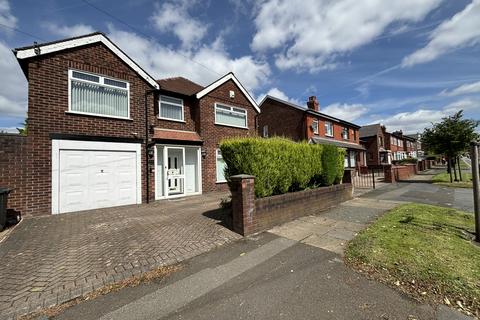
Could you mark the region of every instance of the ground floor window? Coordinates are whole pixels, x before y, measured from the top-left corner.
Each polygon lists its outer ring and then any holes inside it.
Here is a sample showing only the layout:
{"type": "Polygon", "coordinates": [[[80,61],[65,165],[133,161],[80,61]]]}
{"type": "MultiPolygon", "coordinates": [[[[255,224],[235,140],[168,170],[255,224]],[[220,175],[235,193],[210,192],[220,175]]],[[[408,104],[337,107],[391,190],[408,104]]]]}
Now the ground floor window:
{"type": "Polygon", "coordinates": [[[222,150],[218,149],[216,151],[216,179],[217,183],[220,182],[226,182],[225,173],[226,164],[225,163],[222,156],[221,151],[222,150]]]}
{"type": "Polygon", "coordinates": [[[347,150],[345,154],[344,165],[344,167],[354,167],[356,166],[356,162],[357,152],[352,150],[347,150]]]}

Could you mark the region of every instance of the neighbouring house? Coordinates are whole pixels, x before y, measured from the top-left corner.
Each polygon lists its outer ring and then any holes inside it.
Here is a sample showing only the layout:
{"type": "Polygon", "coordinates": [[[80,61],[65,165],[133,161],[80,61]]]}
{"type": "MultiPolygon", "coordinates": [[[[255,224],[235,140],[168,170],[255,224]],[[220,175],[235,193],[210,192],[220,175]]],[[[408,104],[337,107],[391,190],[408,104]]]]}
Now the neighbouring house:
{"type": "Polygon", "coordinates": [[[371,167],[376,167],[388,164],[393,164],[391,162],[403,160],[409,158],[417,158],[417,139],[411,136],[406,135],[405,136],[401,130],[390,133],[386,131],[385,125],[380,124],[372,124],[360,128],[360,137],[361,143],[365,146],[367,155],[366,164],[371,167]]]}
{"type": "Polygon", "coordinates": [[[296,141],[307,141],[311,143],[335,145],[346,149],[345,162],[345,167],[354,168],[365,164],[365,148],[359,144],[359,130],[360,126],[325,114],[319,111],[319,104],[315,96],[310,96],[306,107],[299,106],[290,102],[268,95],[260,103],[261,112],[258,118],[259,135],[264,137],[279,136],[286,137],[296,141]]]}
{"type": "Polygon", "coordinates": [[[390,135],[386,131],[385,125],[377,124],[371,124],[373,125],[362,126],[359,130],[359,134],[361,143],[365,146],[366,150],[366,165],[370,167],[378,167],[387,164],[391,164],[392,160],[391,152],[390,147],[390,135]]]}
{"type": "Polygon", "coordinates": [[[156,80],[102,33],[94,33],[78,37],[16,49],[14,53],[28,81],[28,134],[18,149],[10,145],[11,153],[1,155],[9,161],[2,161],[0,185],[17,189],[12,194],[14,208],[27,215],[53,214],[132,204],[228,189],[224,176],[224,163],[217,145],[222,138],[236,136],[253,136],[257,134],[256,122],[260,108],[232,72],[204,87],[182,77],[156,80]],[[22,159],[17,168],[10,164],[16,159],[22,159]],[[20,172],[22,180],[16,180],[20,172]]]}
{"type": "Polygon", "coordinates": [[[421,159],[425,158],[424,157],[424,152],[422,148],[421,137],[422,137],[421,133],[414,133],[416,134],[412,134],[404,135],[415,140],[414,142],[414,146],[416,154],[416,158],[421,159]]]}

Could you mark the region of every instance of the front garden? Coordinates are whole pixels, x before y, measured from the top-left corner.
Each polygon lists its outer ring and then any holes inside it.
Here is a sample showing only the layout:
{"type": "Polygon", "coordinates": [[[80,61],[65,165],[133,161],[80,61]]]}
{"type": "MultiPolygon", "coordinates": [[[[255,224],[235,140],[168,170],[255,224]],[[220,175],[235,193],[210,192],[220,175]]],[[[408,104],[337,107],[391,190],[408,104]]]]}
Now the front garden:
{"type": "Polygon", "coordinates": [[[393,209],[368,228],[360,232],[358,236],[349,243],[346,252],[346,262],[359,271],[408,293],[423,301],[441,303],[453,306],[467,313],[480,315],[480,246],[473,242],[474,230],[474,218],[472,214],[452,209],[420,204],[406,204],[393,209]]]}

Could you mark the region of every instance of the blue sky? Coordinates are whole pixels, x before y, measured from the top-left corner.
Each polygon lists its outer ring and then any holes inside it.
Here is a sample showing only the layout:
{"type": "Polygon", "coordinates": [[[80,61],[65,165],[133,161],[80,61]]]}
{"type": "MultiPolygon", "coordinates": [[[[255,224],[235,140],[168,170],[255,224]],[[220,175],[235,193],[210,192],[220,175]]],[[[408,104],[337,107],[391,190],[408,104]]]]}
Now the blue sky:
{"type": "Polygon", "coordinates": [[[204,85],[232,70],[258,101],[267,93],[304,106],[309,95],[317,95],[321,111],[360,124],[383,123],[391,130],[402,129],[407,132],[421,131],[432,122],[463,108],[468,117],[480,119],[480,0],[390,0],[322,0],[206,1],[184,0],[173,1],[47,0],[0,0],[0,129],[11,131],[22,122],[26,112],[27,83],[10,49],[38,42],[49,41],[96,31],[103,31],[146,70],[156,78],[183,76],[204,85]]]}

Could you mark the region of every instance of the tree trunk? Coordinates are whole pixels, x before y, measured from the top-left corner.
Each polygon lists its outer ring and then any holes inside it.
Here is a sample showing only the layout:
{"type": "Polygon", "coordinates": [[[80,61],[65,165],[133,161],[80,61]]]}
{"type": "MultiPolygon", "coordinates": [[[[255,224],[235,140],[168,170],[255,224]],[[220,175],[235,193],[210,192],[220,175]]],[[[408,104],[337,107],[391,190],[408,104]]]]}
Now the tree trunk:
{"type": "Polygon", "coordinates": [[[448,157],[448,163],[447,167],[450,179],[450,183],[454,182],[453,181],[452,176],[451,163],[451,159],[452,158],[448,157]]]}
{"type": "Polygon", "coordinates": [[[463,181],[461,168],[460,163],[460,157],[457,157],[458,168],[460,181],[463,181]]]}
{"type": "Polygon", "coordinates": [[[452,162],[453,162],[452,166],[454,174],[454,181],[457,182],[458,182],[457,172],[456,169],[456,157],[453,157],[452,162]]]}

